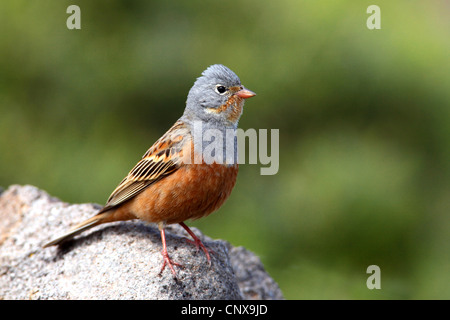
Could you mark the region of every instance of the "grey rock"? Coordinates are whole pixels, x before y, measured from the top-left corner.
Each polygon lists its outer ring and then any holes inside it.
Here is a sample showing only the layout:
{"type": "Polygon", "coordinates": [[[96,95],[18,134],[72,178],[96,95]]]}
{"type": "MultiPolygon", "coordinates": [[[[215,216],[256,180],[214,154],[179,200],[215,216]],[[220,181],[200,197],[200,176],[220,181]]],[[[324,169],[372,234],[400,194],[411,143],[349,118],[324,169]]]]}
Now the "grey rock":
{"type": "Polygon", "coordinates": [[[258,257],[243,247],[237,248],[222,240],[213,240],[202,234],[197,228],[192,228],[206,246],[214,251],[211,268],[203,252],[185,240],[186,234],[182,227],[175,225],[168,226],[166,234],[169,253],[174,261],[184,265],[182,269],[176,267],[178,280],[174,279],[168,267],[159,275],[162,264],[160,235],[157,227],[137,220],[106,224],[89,230],[63,246],[43,249],[42,245],[75,224],[95,214],[100,206],[93,204],[67,204],[32,186],[12,185],[0,194],[0,299],[283,299],[280,289],[267,273],[258,257]]]}

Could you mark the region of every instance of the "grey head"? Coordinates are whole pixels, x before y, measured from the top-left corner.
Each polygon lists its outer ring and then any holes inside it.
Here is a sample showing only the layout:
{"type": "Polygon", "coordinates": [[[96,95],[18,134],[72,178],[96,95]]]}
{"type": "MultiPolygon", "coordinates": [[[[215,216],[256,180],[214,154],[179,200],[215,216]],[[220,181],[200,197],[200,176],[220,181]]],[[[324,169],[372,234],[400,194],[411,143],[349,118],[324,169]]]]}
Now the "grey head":
{"type": "Polygon", "coordinates": [[[239,119],[242,113],[242,109],[245,99],[256,95],[243,87],[239,78],[234,72],[225,66],[220,64],[210,65],[206,70],[202,72],[202,76],[198,78],[189,92],[186,103],[186,108],[182,119],[189,121],[201,121],[207,124],[211,127],[232,127],[236,128],[239,119]]]}

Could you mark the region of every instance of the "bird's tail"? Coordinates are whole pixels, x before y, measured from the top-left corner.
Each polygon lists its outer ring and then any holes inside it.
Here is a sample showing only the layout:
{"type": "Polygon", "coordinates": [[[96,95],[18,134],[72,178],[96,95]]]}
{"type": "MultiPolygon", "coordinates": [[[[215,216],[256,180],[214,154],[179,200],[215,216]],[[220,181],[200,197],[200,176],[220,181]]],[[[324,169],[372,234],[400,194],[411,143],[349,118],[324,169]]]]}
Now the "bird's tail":
{"type": "Polygon", "coordinates": [[[61,236],[47,243],[43,247],[45,248],[50,246],[57,245],[69,240],[86,230],[103,223],[111,221],[111,216],[114,210],[111,211],[101,212],[91,218],[90,218],[79,224],[61,236]]]}

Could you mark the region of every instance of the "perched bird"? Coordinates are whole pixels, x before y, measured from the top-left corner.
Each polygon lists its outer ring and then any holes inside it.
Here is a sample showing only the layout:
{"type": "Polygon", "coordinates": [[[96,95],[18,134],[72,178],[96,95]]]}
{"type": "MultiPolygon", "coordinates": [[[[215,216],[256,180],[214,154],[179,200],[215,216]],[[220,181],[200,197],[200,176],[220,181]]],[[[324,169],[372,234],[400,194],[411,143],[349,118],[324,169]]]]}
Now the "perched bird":
{"type": "Polygon", "coordinates": [[[181,266],[170,259],[167,249],[165,235],[165,225],[179,223],[193,239],[192,243],[203,250],[210,264],[211,262],[208,250],[184,222],[189,219],[197,219],[208,215],[218,209],[229,196],[235,184],[238,171],[236,133],[238,121],[242,113],[245,99],[255,96],[255,93],[242,86],[239,77],[224,65],[217,64],[208,67],[196,81],[189,92],[184,113],[174,125],[158,140],[150,148],[112,193],[104,207],[93,217],[79,224],[65,234],[47,243],[44,247],[59,244],[90,228],[104,223],[138,218],[151,223],[157,223],[161,234],[163,263],[160,273],[168,266],[176,278],[174,265],[181,266]],[[214,141],[216,148],[210,148],[214,141]]]}

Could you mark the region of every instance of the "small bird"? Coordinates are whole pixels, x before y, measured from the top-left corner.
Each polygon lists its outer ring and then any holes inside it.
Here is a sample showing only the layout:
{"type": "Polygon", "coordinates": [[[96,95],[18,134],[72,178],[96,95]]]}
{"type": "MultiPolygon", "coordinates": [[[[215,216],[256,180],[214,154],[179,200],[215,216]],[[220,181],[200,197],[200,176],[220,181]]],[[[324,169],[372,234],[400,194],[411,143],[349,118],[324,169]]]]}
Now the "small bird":
{"type": "Polygon", "coordinates": [[[203,250],[210,265],[211,261],[208,250],[201,241],[184,222],[190,219],[194,220],[208,215],[220,208],[229,196],[235,184],[238,172],[236,132],[238,122],[243,111],[244,100],[256,94],[245,88],[236,74],[224,65],[216,64],[208,67],[196,81],[188,94],[184,113],[166,133],[153,144],[134,167],[111,194],[106,204],[95,216],[80,223],[63,235],[47,243],[44,247],[61,244],[88,229],[104,223],[134,219],[138,219],[157,224],[161,234],[163,263],[160,275],[167,265],[176,279],[175,266],[183,266],[172,261],[167,250],[165,234],[166,225],[179,223],[193,239],[192,243],[203,250]],[[224,148],[216,148],[211,152],[210,144],[204,144],[205,140],[219,142],[224,142],[220,138],[229,137],[233,139],[226,139],[224,148]],[[211,137],[211,132],[216,134],[215,139],[207,140],[205,136],[211,137]]]}

